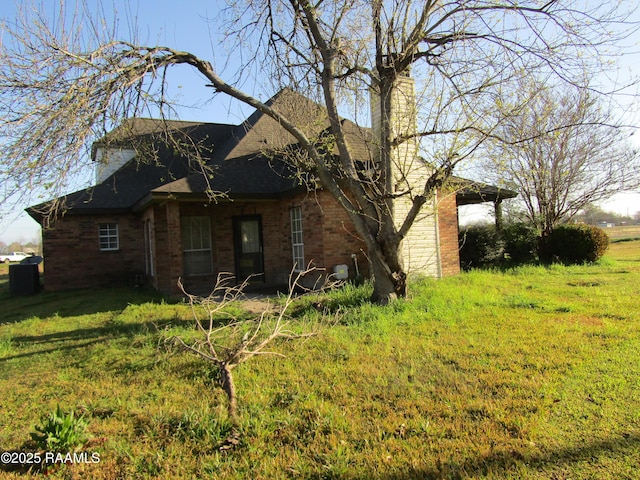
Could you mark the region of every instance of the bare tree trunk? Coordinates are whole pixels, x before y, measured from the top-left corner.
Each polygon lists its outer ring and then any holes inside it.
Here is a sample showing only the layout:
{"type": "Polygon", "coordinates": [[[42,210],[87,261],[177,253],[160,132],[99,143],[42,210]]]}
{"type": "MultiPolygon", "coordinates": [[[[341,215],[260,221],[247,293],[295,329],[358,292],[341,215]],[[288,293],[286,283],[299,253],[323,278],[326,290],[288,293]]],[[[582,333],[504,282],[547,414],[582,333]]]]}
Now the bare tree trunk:
{"type": "Polygon", "coordinates": [[[399,245],[395,241],[391,245],[387,244],[381,247],[377,245],[373,248],[369,248],[371,272],[374,278],[374,289],[371,300],[375,303],[385,305],[398,298],[405,297],[407,288],[406,280],[407,276],[402,267],[399,254],[399,245]]]}
{"type": "Polygon", "coordinates": [[[223,390],[227,396],[228,402],[227,409],[230,421],[234,430],[238,428],[239,424],[239,419],[237,411],[237,399],[235,386],[230,366],[226,364],[220,364],[221,384],[223,390]]]}
{"type": "Polygon", "coordinates": [[[549,239],[553,228],[550,224],[544,223],[539,240],[538,256],[541,262],[548,264],[552,263],[552,252],[551,252],[549,239]]]}
{"type": "Polygon", "coordinates": [[[221,378],[221,385],[223,390],[227,396],[227,408],[231,429],[229,434],[222,444],[217,448],[221,451],[225,451],[235,449],[240,442],[241,435],[240,430],[240,423],[237,408],[237,403],[236,390],[232,373],[232,365],[221,363],[219,367],[221,378]]]}

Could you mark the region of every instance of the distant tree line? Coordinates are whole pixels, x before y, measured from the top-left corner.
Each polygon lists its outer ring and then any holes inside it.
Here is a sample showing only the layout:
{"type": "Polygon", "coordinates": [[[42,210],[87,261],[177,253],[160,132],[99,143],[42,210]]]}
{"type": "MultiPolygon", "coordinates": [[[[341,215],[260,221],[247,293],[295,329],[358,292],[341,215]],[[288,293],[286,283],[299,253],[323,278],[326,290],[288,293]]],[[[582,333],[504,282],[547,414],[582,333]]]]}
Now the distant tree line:
{"type": "Polygon", "coordinates": [[[574,221],[592,225],[596,225],[603,222],[612,223],[617,225],[634,224],[640,224],[640,211],[638,211],[624,215],[613,212],[607,211],[595,205],[588,205],[574,217],[574,221]]]}
{"type": "Polygon", "coordinates": [[[42,255],[42,247],[40,241],[33,240],[26,242],[24,240],[20,241],[15,241],[8,244],[0,240],[0,252],[5,253],[7,252],[20,251],[27,253],[32,253],[36,255],[42,255]]]}

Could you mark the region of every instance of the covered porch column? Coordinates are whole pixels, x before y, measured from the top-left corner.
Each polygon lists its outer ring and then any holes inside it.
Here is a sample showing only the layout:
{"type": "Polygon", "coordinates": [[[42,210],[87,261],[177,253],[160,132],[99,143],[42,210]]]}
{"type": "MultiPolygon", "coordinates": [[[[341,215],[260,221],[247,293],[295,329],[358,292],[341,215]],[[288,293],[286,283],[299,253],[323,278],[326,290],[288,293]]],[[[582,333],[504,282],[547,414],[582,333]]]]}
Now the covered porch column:
{"type": "Polygon", "coordinates": [[[492,202],[494,206],[495,222],[496,231],[501,231],[504,226],[502,204],[503,200],[516,197],[518,193],[512,190],[497,187],[479,182],[457,178],[453,178],[451,181],[456,190],[456,198],[457,206],[476,205],[478,204],[492,202]]]}
{"type": "Polygon", "coordinates": [[[495,224],[496,232],[501,232],[503,227],[503,222],[502,203],[502,199],[496,199],[494,202],[494,210],[495,224]]]}
{"type": "Polygon", "coordinates": [[[183,270],[183,261],[180,224],[180,214],[179,203],[174,201],[170,201],[154,207],[154,219],[156,251],[155,250],[156,266],[156,280],[157,288],[160,292],[172,295],[181,293],[178,287],[178,281],[182,274],[183,270]]]}

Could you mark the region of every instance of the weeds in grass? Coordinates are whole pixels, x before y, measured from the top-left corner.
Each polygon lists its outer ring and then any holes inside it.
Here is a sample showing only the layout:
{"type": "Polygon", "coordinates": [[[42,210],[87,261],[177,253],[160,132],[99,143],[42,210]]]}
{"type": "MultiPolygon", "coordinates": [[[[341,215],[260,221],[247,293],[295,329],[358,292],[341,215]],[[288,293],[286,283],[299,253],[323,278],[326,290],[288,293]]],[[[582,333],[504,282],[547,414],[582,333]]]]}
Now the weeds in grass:
{"type": "Polygon", "coordinates": [[[53,452],[72,452],[77,450],[83,446],[88,440],[88,435],[86,431],[88,424],[82,415],[76,415],[74,411],[64,412],[58,404],[55,410],[41,418],[41,425],[35,426],[35,432],[31,433],[31,437],[38,449],[53,452]]]}
{"type": "Polygon", "coordinates": [[[9,355],[12,350],[13,343],[11,337],[7,335],[7,336],[0,337],[0,356],[5,356],[9,355]]]}
{"type": "Polygon", "coordinates": [[[222,444],[229,436],[233,427],[228,421],[220,416],[218,412],[212,412],[207,408],[201,411],[190,408],[183,413],[171,413],[161,412],[151,415],[139,415],[135,420],[134,428],[137,433],[148,438],[152,438],[161,443],[166,444],[174,440],[185,441],[203,445],[205,450],[208,448],[213,450],[214,446],[222,444]]]}
{"type": "Polygon", "coordinates": [[[344,312],[352,308],[369,304],[370,299],[373,291],[373,286],[369,281],[359,285],[349,282],[347,282],[334,289],[324,290],[316,293],[312,292],[302,296],[291,306],[291,315],[294,317],[302,317],[306,315],[318,313],[323,314],[335,314],[339,312],[344,312]]]}

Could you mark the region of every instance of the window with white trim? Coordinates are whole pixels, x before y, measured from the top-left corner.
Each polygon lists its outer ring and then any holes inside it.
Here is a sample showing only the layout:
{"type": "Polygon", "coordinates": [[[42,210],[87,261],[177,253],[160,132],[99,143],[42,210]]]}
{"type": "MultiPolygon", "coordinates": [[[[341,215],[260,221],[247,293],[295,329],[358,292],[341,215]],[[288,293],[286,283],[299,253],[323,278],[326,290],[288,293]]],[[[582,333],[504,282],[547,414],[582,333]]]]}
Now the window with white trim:
{"type": "Polygon", "coordinates": [[[211,274],[213,270],[212,261],[210,218],[205,216],[185,216],[181,218],[181,234],[183,254],[183,268],[185,276],[211,274]]]}
{"type": "Polygon", "coordinates": [[[119,242],[118,223],[106,223],[104,224],[99,224],[99,247],[101,251],[112,251],[119,250],[119,242]]]}
{"type": "Polygon", "coordinates": [[[302,208],[299,206],[290,208],[291,226],[292,252],[294,271],[301,271],[305,269],[304,248],[303,237],[302,214],[302,208]]]}

